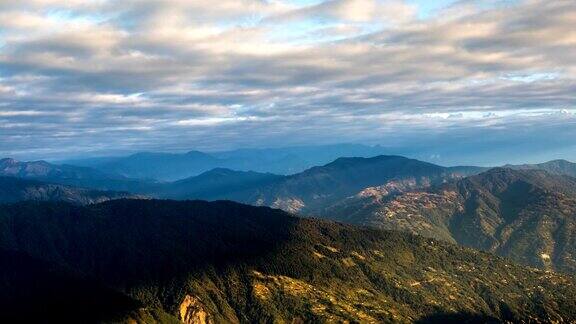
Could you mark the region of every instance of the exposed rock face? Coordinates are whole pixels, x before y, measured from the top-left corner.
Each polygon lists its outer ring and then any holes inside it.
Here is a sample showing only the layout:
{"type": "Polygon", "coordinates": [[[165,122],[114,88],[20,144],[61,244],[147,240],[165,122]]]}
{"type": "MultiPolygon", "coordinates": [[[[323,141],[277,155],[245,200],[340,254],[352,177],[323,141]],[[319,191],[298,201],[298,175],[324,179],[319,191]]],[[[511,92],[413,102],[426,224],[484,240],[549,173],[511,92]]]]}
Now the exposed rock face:
{"type": "Polygon", "coordinates": [[[400,193],[419,188],[426,188],[430,186],[430,182],[425,179],[420,182],[413,178],[409,178],[407,179],[387,182],[387,183],[380,186],[367,188],[361,191],[356,197],[361,198],[381,199],[388,196],[392,194],[400,193]]]}
{"type": "Polygon", "coordinates": [[[298,199],[287,198],[285,199],[278,198],[271,206],[272,208],[276,208],[281,209],[285,211],[293,213],[297,213],[301,211],[305,206],[305,204],[302,200],[298,199]]]}
{"type": "Polygon", "coordinates": [[[208,313],[206,312],[205,307],[200,301],[200,300],[190,295],[186,295],[184,299],[180,305],[179,313],[181,321],[186,324],[212,324],[213,322],[210,317],[208,313]]]}

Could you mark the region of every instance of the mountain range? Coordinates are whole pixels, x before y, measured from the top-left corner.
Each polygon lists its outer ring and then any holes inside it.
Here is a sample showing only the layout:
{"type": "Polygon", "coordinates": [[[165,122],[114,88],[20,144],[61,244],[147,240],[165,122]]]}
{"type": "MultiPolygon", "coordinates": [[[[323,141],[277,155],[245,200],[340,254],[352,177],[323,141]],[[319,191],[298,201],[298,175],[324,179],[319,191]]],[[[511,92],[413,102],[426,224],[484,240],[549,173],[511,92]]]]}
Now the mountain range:
{"type": "Polygon", "coordinates": [[[0,206],[0,260],[6,261],[0,269],[0,320],[12,322],[73,322],[174,323],[239,323],[370,322],[423,323],[569,322],[576,319],[576,282],[571,277],[517,265],[493,255],[405,233],[384,231],[292,216],[282,211],[227,202],[131,200],[118,200],[85,207],[61,203],[25,203],[0,206]]]}
{"type": "MultiPolygon", "coordinates": [[[[337,157],[348,155],[357,157],[351,160],[362,166],[364,159],[358,157],[379,157],[377,153],[385,148],[356,145],[335,145],[320,147],[308,147],[262,150],[241,150],[210,155],[195,150],[186,154],[140,153],[126,157],[81,160],[71,161],[79,164],[55,164],[42,161],[23,162],[8,158],[0,160],[0,176],[14,176],[48,182],[102,190],[126,191],[157,196],[166,196],[168,192],[175,191],[174,198],[178,195],[193,197],[193,189],[190,193],[182,192],[183,187],[182,182],[216,169],[215,174],[224,169],[228,169],[232,179],[240,174],[232,175],[234,171],[250,173],[257,178],[263,178],[272,174],[284,175],[291,174],[287,179],[301,178],[312,172],[318,172],[318,167],[309,167],[322,164],[326,168],[330,168],[337,157]],[[277,161],[285,160],[290,155],[301,157],[311,154],[301,168],[278,170],[271,166],[277,161]],[[170,190],[166,186],[174,182],[179,189],[170,190]]],[[[528,165],[507,165],[506,168],[523,169],[540,169],[554,174],[575,176],[576,164],[561,159],[540,164],[528,165]]],[[[463,166],[444,168],[445,172],[457,176],[466,176],[480,173],[489,169],[485,167],[463,166]]],[[[222,182],[222,192],[226,191],[226,183],[222,182]]],[[[196,183],[205,176],[192,181],[196,183]]]]}
{"type": "Polygon", "coordinates": [[[385,229],[399,230],[456,243],[502,255],[521,263],[549,270],[576,273],[576,178],[553,175],[541,170],[515,170],[503,168],[496,168],[480,174],[430,188],[393,194],[374,188],[369,188],[327,209],[323,216],[333,220],[385,229]]]}
{"type": "MultiPolygon", "coordinates": [[[[84,315],[86,322],[202,323],[257,322],[434,322],[569,321],[574,319],[574,275],[576,271],[576,178],[572,177],[576,164],[560,160],[534,165],[508,165],[501,168],[445,167],[399,156],[346,157],[290,175],[216,168],[176,181],[130,178],[111,165],[120,161],[104,160],[110,167],[59,165],[41,161],[21,162],[10,159],[0,160],[0,261],[8,265],[0,271],[1,322],[38,322],[41,315],[43,322],[71,322],[84,315]],[[231,200],[252,205],[280,208],[252,207],[230,202],[158,201],[151,197],[166,199],[231,200]],[[294,214],[325,219],[296,218],[294,214]]],[[[140,155],[150,167],[139,176],[151,175],[153,165],[164,165],[165,155],[140,155]]],[[[166,163],[181,174],[200,168],[181,161],[166,163]]],[[[205,159],[217,165],[222,157],[205,159]]],[[[198,159],[198,151],[187,158],[198,159]]]]}
{"type": "MultiPolygon", "coordinates": [[[[176,199],[204,199],[208,200],[227,199],[257,205],[265,205],[305,214],[316,214],[346,198],[356,195],[362,190],[384,186],[393,191],[403,191],[432,186],[483,172],[490,168],[468,166],[450,167],[443,167],[429,163],[397,156],[377,156],[369,158],[341,158],[322,166],[313,167],[297,174],[286,176],[250,171],[241,171],[222,168],[214,168],[199,175],[172,182],[162,182],[124,177],[109,169],[102,171],[88,167],[50,164],[44,161],[28,162],[21,162],[10,159],[0,160],[0,176],[13,176],[47,182],[101,190],[126,191],[152,197],[176,199]]],[[[559,160],[535,165],[506,166],[506,168],[543,170],[558,175],[571,175],[576,168],[576,164],[566,161],[559,160]]],[[[151,154],[150,169],[154,165],[165,165],[165,156],[161,154],[151,154]]],[[[185,161],[180,161],[181,165],[174,167],[182,172],[186,169],[185,161]]],[[[197,156],[203,154],[197,152],[189,156],[197,156]]]]}
{"type": "MultiPolygon", "coordinates": [[[[418,178],[418,184],[424,186],[432,183],[479,172],[482,168],[472,167],[464,167],[446,168],[427,163],[396,156],[379,156],[371,158],[340,158],[321,167],[315,167],[294,175],[286,176],[250,171],[240,171],[222,168],[215,168],[195,176],[172,182],[159,182],[152,180],[129,178],[114,173],[115,169],[106,169],[106,172],[91,168],[68,165],[57,165],[42,161],[22,162],[11,159],[0,160],[0,176],[10,176],[47,182],[103,190],[128,191],[138,194],[171,199],[205,199],[210,200],[227,199],[260,205],[268,205],[296,212],[302,209],[309,210],[323,206],[336,199],[344,198],[367,186],[383,183],[393,178],[418,178]]],[[[149,165],[163,165],[162,161],[156,160],[149,165]]]]}
{"type": "Polygon", "coordinates": [[[314,166],[326,164],[340,157],[370,157],[386,153],[386,149],[379,146],[370,146],[355,144],[338,144],[334,145],[307,146],[267,149],[244,149],[222,152],[212,152],[208,153],[196,151],[178,154],[173,153],[141,152],[128,156],[62,161],[68,164],[90,167],[106,172],[111,172],[131,178],[155,179],[161,181],[174,181],[198,175],[216,168],[225,168],[240,171],[248,171],[286,175],[298,173],[314,166]]]}
{"type": "Polygon", "coordinates": [[[199,175],[159,186],[154,194],[159,197],[175,199],[180,200],[189,199],[219,200],[224,199],[240,201],[247,201],[254,195],[254,191],[264,186],[281,181],[286,177],[268,173],[261,173],[250,171],[237,171],[221,168],[216,168],[199,175]]]}
{"type": "Polygon", "coordinates": [[[572,177],[576,177],[576,164],[565,160],[555,160],[547,162],[536,164],[510,165],[506,165],[505,167],[508,168],[520,170],[542,170],[547,172],[551,174],[560,175],[567,175],[572,177]]]}
{"type": "Polygon", "coordinates": [[[90,189],[85,189],[62,185],[39,182],[40,181],[22,179],[11,177],[0,177],[0,203],[12,203],[22,201],[62,201],[77,204],[90,204],[102,202],[115,199],[130,198],[140,198],[142,197],[126,192],[102,191],[90,189]]]}
{"type": "Polygon", "coordinates": [[[35,180],[51,183],[102,190],[126,191],[135,192],[144,192],[152,190],[156,186],[156,181],[151,181],[127,178],[109,171],[101,171],[93,168],[70,165],[62,165],[49,163],[45,161],[34,161],[24,162],[9,158],[0,159],[0,176],[13,177],[35,180]]]}
{"type": "MultiPolygon", "coordinates": [[[[372,146],[357,144],[335,144],[264,149],[243,149],[219,152],[210,152],[192,151],[180,153],[141,152],[126,156],[69,160],[60,161],[64,164],[83,166],[97,169],[104,172],[122,175],[129,178],[152,179],[160,181],[175,181],[198,175],[216,168],[224,168],[239,171],[249,171],[282,175],[291,175],[300,173],[315,166],[325,165],[341,157],[362,157],[367,158],[382,155],[388,155],[392,152],[403,155],[401,151],[381,146],[372,146]]],[[[505,166],[512,168],[534,168],[557,172],[573,176],[576,176],[576,165],[564,160],[557,160],[540,164],[510,165],[505,166]]],[[[436,162],[440,160],[428,159],[421,152],[405,152],[410,157],[436,162]]],[[[478,167],[477,170],[486,170],[486,167],[478,167]]]]}
{"type": "MultiPolygon", "coordinates": [[[[370,158],[340,158],[325,165],[311,168],[303,172],[287,176],[249,172],[235,171],[227,169],[217,169],[203,173],[202,175],[162,185],[160,190],[152,194],[159,197],[175,199],[204,199],[208,200],[225,199],[256,205],[268,206],[306,215],[322,214],[326,209],[341,206],[339,203],[364,191],[361,195],[376,191],[384,190],[387,194],[411,191],[436,186],[486,172],[492,169],[472,166],[444,167],[425,162],[398,156],[378,156],[370,158]]],[[[576,165],[567,161],[553,161],[546,164],[518,166],[508,166],[517,169],[529,169],[553,172],[554,178],[561,182],[560,175],[570,175],[572,168],[576,165]]]]}
{"type": "Polygon", "coordinates": [[[367,187],[379,185],[395,180],[410,180],[412,187],[426,187],[466,175],[466,171],[476,172],[475,168],[468,169],[462,168],[455,170],[420,161],[397,156],[378,156],[371,158],[340,158],[326,165],[319,167],[315,167],[298,174],[290,176],[269,185],[256,189],[249,203],[257,205],[264,205],[305,214],[312,214],[367,187]]]}

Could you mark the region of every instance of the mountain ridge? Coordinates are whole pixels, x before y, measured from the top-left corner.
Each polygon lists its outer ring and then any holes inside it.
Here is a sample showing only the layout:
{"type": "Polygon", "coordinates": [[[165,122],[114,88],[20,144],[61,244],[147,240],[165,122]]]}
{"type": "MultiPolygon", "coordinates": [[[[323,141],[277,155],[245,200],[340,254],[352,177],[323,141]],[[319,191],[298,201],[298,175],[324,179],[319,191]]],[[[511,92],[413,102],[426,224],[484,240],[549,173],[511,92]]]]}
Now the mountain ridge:
{"type": "Polygon", "coordinates": [[[249,203],[259,205],[266,205],[283,209],[288,211],[309,214],[317,213],[334,203],[368,187],[383,185],[390,181],[412,180],[421,188],[462,176],[463,168],[454,173],[451,169],[426,162],[399,156],[388,156],[382,155],[370,158],[340,158],[323,166],[313,167],[301,173],[287,177],[277,183],[259,189],[249,203]]]}
{"type": "Polygon", "coordinates": [[[284,178],[283,176],[267,173],[261,173],[250,171],[237,171],[225,168],[215,168],[199,175],[170,183],[163,186],[157,196],[173,199],[197,199],[220,200],[224,199],[241,201],[249,199],[252,193],[252,189],[278,181],[284,178]]]}
{"type": "Polygon", "coordinates": [[[61,201],[79,204],[90,204],[102,202],[115,199],[128,198],[143,198],[143,196],[139,196],[126,192],[104,191],[95,190],[42,182],[34,180],[29,180],[12,177],[4,177],[0,176],[0,203],[12,203],[22,201],[61,201]]]}
{"type": "Polygon", "coordinates": [[[510,165],[503,166],[505,167],[514,169],[523,170],[537,169],[546,171],[552,174],[561,175],[567,175],[572,177],[576,177],[576,163],[571,162],[564,159],[558,159],[542,163],[534,164],[510,165]]]}
{"type": "Polygon", "coordinates": [[[472,176],[424,190],[419,189],[394,195],[377,196],[374,194],[366,196],[358,195],[330,208],[323,216],[335,220],[387,229],[402,230],[412,233],[444,240],[510,257],[516,261],[545,269],[576,273],[576,260],[574,239],[576,235],[576,179],[568,177],[553,175],[541,170],[515,170],[503,168],[495,168],[479,175],[472,176]]]}
{"type": "Polygon", "coordinates": [[[44,161],[32,161],[24,162],[9,158],[0,159],[0,176],[8,176],[31,180],[36,180],[49,183],[54,183],[78,187],[85,187],[98,190],[127,191],[138,193],[146,192],[152,190],[157,184],[154,182],[128,178],[109,172],[105,172],[92,168],[64,164],[62,165],[54,164],[44,161]]]}
{"type": "Polygon", "coordinates": [[[126,156],[81,160],[73,160],[63,161],[67,163],[89,166],[104,170],[112,170],[131,178],[154,178],[160,181],[173,181],[195,176],[215,168],[227,168],[239,171],[250,171],[283,175],[296,174],[314,166],[328,163],[341,156],[356,156],[369,157],[384,154],[388,150],[379,146],[369,146],[357,144],[336,144],[332,145],[304,146],[263,149],[240,149],[231,151],[211,152],[190,151],[186,153],[141,152],[126,156]],[[165,157],[165,160],[145,160],[135,161],[134,156],[143,158],[147,156],[159,158],[165,157]],[[198,159],[191,158],[192,153],[198,159]],[[188,160],[188,164],[180,162],[188,160]]]}

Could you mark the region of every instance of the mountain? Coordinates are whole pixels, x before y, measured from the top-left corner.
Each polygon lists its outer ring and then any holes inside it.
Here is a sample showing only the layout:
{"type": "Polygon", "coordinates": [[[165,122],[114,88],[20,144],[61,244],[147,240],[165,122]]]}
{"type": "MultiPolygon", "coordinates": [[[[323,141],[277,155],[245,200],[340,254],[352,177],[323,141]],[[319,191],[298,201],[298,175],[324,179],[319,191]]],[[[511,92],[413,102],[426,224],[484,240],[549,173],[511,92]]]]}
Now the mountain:
{"type": "Polygon", "coordinates": [[[12,176],[22,178],[50,178],[73,179],[87,179],[108,177],[111,176],[93,169],[68,165],[56,165],[43,161],[22,162],[9,158],[0,159],[0,174],[3,176],[12,176]]]}
{"type": "Polygon", "coordinates": [[[507,165],[504,167],[519,170],[542,170],[552,174],[561,175],[567,175],[572,177],[576,177],[576,164],[565,160],[555,160],[547,162],[538,164],[509,165],[507,165]]]}
{"type": "Polygon", "coordinates": [[[135,195],[125,192],[101,191],[54,184],[45,183],[32,180],[28,180],[11,177],[0,177],[0,203],[12,203],[22,201],[61,201],[79,204],[91,204],[115,199],[128,198],[137,198],[135,195]]]}
{"type": "Polygon", "coordinates": [[[52,164],[45,161],[36,161],[24,162],[6,158],[0,160],[0,176],[7,176],[28,179],[32,179],[52,183],[103,190],[108,190],[138,192],[145,192],[152,191],[156,184],[153,182],[149,182],[133,179],[126,178],[109,172],[103,172],[92,168],[69,165],[62,165],[52,164]]]}
{"type": "MultiPolygon", "coordinates": [[[[0,206],[0,250],[28,257],[54,266],[59,272],[68,271],[137,301],[149,312],[168,314],[186,323],[319,322],[436,322],[440,323],[470,321],[485,322],[512,321],[570,322],[576,318],[576,282],[569,277],[517,265],[489,254],[398,232],[390,232],[291,216],[281,211],[226,202],[119,200],[83,207],[59,203],[32,203],[0,206]]],[[[86,305],[78,295],[76,301],[84,307],[91,304],[96,295],[91,287],[85,289],[86,305]]],[[[32,282],[12,282],[12,289],[19,293],[28,289],[32,282]]],[[[33,300],[25,310],[32,315],[39,306],[33,300]]],[[[14,309],[6,308],[1,314],[13,314],[14,309]]],[[[59,298],[66,299],[69,292],[64,290],[59,298]]],[[[11,269],[18,270],[19,264],[10,264],[11,269]]],[[[24,270],[31,271],[25,263],[24,270]]]]}
{"type": "Polygon", "coordinates": [[[385,153],[386,149],[379,146],[369,146],[353,144],[338,144],[334,145],[307,146],[264,149],[242,149],[229,151],[206,153],[195,151],[181,154],[169,153],[139,153],[125,157],[95,158],[63,161],[69,164],[93,167],[105,172],[114,172],[132,178],[142,178],[155,179],[163,181],[174,181],[199,175],[215,168],[224,168],[242,171],[251,171],[263,173],[271,173],[283,175],[299,173],[311,167],[328,163],[340,157],[371,157],[385,153]]]}
{"type": "Polygon", "coordinates": [[[260,149],[242,149],[225,152],[216,152],[211,154],[216,157],[227,161],[226,167],[236,170],[253,171],[286,175],[290,175],[302,172],[312,167],[329,163],[341,157],[372,157],[387,153],[389,149],[379,146],[371,146],[356,144],[335,144],[331,145],[324,145],[302,146],[278,148],[260,149]]]}
{"type": "Polygon", "coordinates": [[[251,204],[271,206],[293,212],[308,214],[319,213],[325,208],[368,187],[386,185],[397,185],[397,189],[404,187],[412,189],[429,186],[464,176],[467,171],[472,172],[477,170],[463,168],[455,170],[420,161],[398,156],[378,156],[371,158],[340,158],[329,164],[319,167],[315,167],[298,174],[290,176],[270,185],[257,189],[249,202],[251,204]]]}
{"type": "Polygon", "coordinates": [[[190,177],[217,167],[222,164],[220,160],[205,153],[197,151],[191,151],[184,154],[158,153],[145,152],[134,154],[124,158],[116,159],[98,166],[99,170],[104,170],[132,178],[144,178],[171,181],[190,177]]]}
{"type": "Polygon", "coordinates": [[[467,166],[466,166],[455,166],[451,167],[447,167],[447,168],[450,172],[451,173],[459,177],[466,177],[468,176],[480,174],[480,173],[485,172],[491,169],[490,167],[467,166]]]}
{"type": "Polygon", "coordinates": [[[241,201],[249,199],[252,194],[253,189],[276,182],[284,178],[283,176],[266,173],[236,171],[222,168],[216,168],[200,175],[164,185],[163,189],[156,196],[175,199],[196,199],[217,200],[224,199],[241,201]]]}
{"type": "Polygon", "coordinates": [[[400,230],[457,243],[466,246],[487,251],[511,258],[515,261],[544,269],[576,273],[576,179],[564,176],[553,175],[540,170],[515,170],[503,168],[495,168],[479,175],[473,176],[427,190],[419,190],[393,195],[382,194],[377,191],[366,190],[329,208],[323,216],[335,220],[387,229],[400,230]]]}

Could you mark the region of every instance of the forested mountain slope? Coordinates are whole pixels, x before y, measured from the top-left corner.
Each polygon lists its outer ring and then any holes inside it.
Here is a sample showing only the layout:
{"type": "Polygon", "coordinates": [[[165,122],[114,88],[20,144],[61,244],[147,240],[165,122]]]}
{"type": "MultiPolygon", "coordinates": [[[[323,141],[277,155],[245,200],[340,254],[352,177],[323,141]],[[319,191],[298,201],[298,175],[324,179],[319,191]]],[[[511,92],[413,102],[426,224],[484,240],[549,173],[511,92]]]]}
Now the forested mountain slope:
{"type": "Polygon", "coordinates": [[[395,229],[437,238],[488,251],[509,257],[519,262],[546,269],[576,273],[576,179],[564,176],[553,175],[539,170],[516,170],[500,168],[427,190],[419,190],[393,195],[385,195],[375,190],[366,190],[328,209],[324,216],[330,219],[387,229],[395,229]]]}
{"type": "MultiPolygon", "coordinates": [[[[169,318],[157,319],[152,314],[167,314],[188,323],[315,322],[397,322],[466,320],[553,321],[576,320],[576,288],[571,278],[520,266],[491,255],[403,233],[357,228],[352,226],[310,219],[295,218],[281,211],[262,207],[252,207],[229,202],[191,202],[119,200],[83,207],[60,203],[32,203],[0,206],[0,249],[25,255],[94,281],[142,303],[155,321],[166,322],[169,318]]],[[[33,302],[27,312],[35,312],[33,302]]],[[[88,288],[86,294],[94,294],[88,288]]]]}

